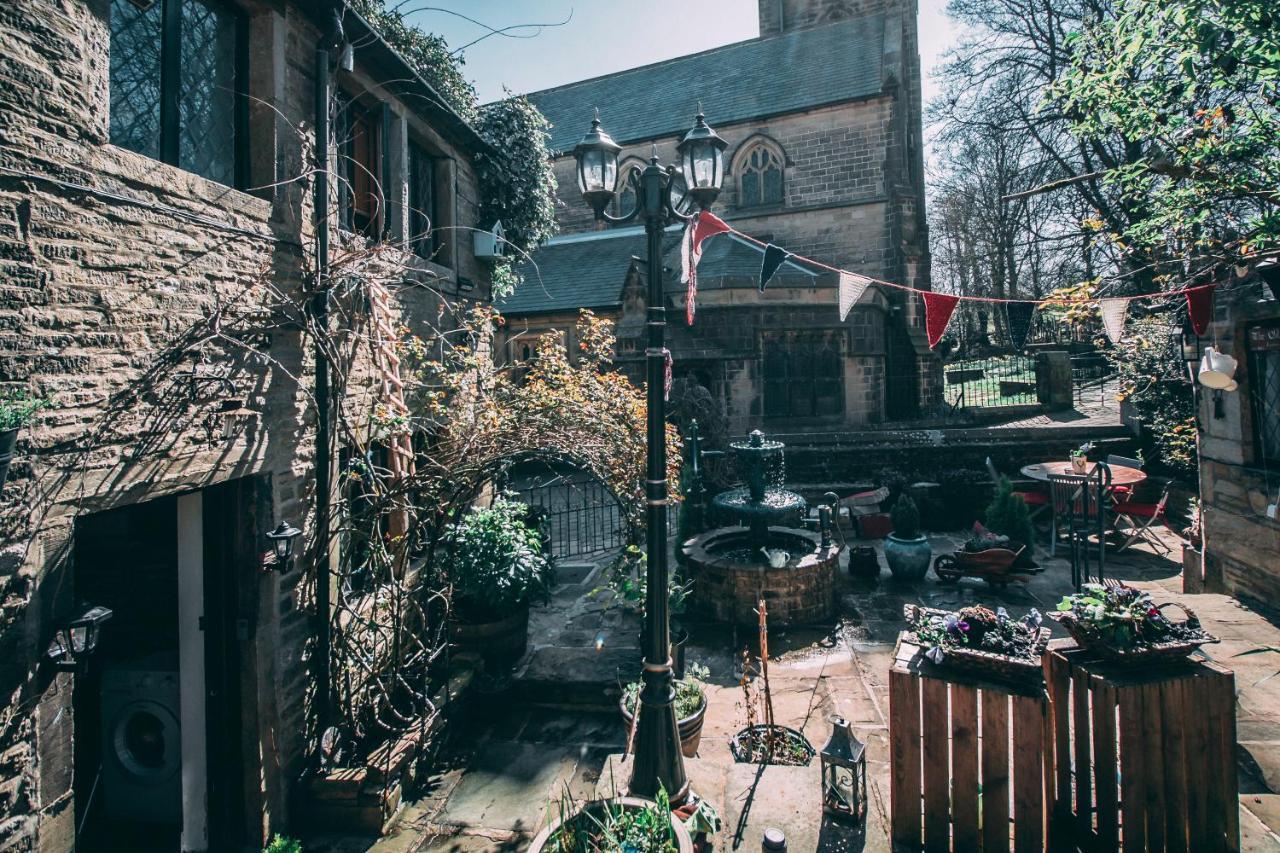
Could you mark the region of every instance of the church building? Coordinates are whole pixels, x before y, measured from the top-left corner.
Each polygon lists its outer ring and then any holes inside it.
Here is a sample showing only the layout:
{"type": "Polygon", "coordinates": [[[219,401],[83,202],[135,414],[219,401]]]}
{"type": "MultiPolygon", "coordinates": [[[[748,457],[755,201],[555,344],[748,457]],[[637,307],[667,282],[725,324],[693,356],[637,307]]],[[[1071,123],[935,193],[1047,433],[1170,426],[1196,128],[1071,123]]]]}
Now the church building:
{"type": "MultiPolygon", "coordinates": [[[[538,92],[528,96],[549,119],[559,194],[559,233],[520,268],[524,280],[513,295],[501,301],[507,357],[526,358],[543,332],[560,331],[571,353],[576,350],[573,327],[580,308],[616,320],[619,365],[638,380],[643,374],[644,236],[640,225],[600,229],[577,191],[573,151],[598,107],[603,128],[620,144],[619,187],[626,188],[629,173],[644,166],[655,146],[662,163],[676,162],[675,146],[702,105],[709,123],[727,141],[725,182],[713,212],[745,234],[831,266],[916,288],[929,288],[921,132],[921,83],[915,0],[759,0],[760,37],[538,92]]],[[[763,249],[730,233],[708,240],[699,269],[695,324],[685,324],[685,288],[679,281],[679,227],[671,226],[666,242],[667,337],[676,379],[671,402],[677,414],[699,400],[722,420],[712,430],[738,436],[756,427],[769,431],[831,431],[928,415],[938,399],[939,370],[925,342],[921,301],[900,290],[870,287],[843,322],[838,315],[836,274],[794,259],[785,263],[762,293],[758,288],[763,249]]],[[[624,188],[612,212],[623,215],[634,207],[634,194],[624,188]]]]}

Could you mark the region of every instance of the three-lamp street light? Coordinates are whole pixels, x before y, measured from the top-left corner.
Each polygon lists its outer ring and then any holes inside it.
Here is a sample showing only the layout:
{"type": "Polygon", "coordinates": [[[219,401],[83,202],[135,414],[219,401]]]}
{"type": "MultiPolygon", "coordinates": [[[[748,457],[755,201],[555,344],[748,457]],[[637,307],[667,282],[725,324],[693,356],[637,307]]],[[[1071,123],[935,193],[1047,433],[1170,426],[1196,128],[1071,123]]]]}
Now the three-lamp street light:
{"type": "Polygon", "coordinates": [[[662,270],[662,238],[666,225],[694,218],[680,210],[686,198],[701,210],[709,209],[719,194],[723,178],[726,142],[708,126],[700,108],[694,124],[676,146],[685,190],[676,198],[677,167],[660,165],[655,146],[648,166],[627,176],[636,197],[635,209],[618,217],[606,212],[618,193],[618,156],[622,149],[601,127],[598,111],[589,131],[575,149],[579,190],[599,221],[617,224],[643,219],[647,241],[647,312],[646,316],[647,450],[646,478],[647,518],[647,591],[643,678],[637,713],[633,769],[629,786],[631,795],[651,798],[664,788],[672,802],[682,802],[688,794],[674,706],[674,682],[670,650],[668,585],[667,512],[668,499],[665,409],[665,303],[662,270]]]}

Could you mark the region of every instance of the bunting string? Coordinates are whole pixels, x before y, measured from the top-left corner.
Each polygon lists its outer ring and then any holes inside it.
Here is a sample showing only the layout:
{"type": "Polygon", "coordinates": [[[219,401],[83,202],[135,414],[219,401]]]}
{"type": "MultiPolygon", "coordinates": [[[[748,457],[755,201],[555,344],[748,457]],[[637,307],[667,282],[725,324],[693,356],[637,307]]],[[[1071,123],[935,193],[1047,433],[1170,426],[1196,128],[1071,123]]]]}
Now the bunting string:
{"type": "MultiPolygon", "coordinates": [[[[801,263],[837,274],[855,277],[883,287],[920,294],[935,293],[927,290],[851,272],[796,253],[786,252],[786,259],[801,263]]],[[[1006,304],[1011,303],[1031,303],[1037,308],[1049,305],[1068,305],[1098,302],[1102,297],[1061,298],[1053,297],[1035,300],[965,295],[953,295],[957,301],[1006,304]]],[[[1179,295],[1187,295],[1190,302],[1197,303],[1210,297],[1210,292],[1218,284],[1204,284],[1153,293],[1104,298],[1128,301],[1163,298],[1179,295]]],[[[708,211],[702,211],[698,217],[708,233],[731,233],[765,250],[772,248],[775,252],[781,247],[757,239],[734,228],[708,211]]],[[[700,243],[695,234],[694,241],[700,243]]]]}

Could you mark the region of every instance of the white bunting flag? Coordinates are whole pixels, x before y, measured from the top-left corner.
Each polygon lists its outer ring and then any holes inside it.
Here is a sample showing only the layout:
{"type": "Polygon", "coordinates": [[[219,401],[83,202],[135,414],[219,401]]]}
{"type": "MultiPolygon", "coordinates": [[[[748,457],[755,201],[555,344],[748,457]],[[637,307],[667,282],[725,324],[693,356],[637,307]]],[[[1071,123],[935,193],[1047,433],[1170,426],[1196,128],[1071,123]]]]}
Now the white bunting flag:
{"type": "Polygon", "coordinates": [[[1102,321],[1108,339],[1113,343],[1118,343],[1124,338],[1124,327],[1129,299],[1119,298],[1104,298],[1099,301],[1102,321]]]}
{"type": "Polygon", "coordinates": [[[841,271],[839,275],[839,305],[840,321],[844,321],[854,305],[858,302],[871,282],[870,279],[847,272],[841,271]]]}

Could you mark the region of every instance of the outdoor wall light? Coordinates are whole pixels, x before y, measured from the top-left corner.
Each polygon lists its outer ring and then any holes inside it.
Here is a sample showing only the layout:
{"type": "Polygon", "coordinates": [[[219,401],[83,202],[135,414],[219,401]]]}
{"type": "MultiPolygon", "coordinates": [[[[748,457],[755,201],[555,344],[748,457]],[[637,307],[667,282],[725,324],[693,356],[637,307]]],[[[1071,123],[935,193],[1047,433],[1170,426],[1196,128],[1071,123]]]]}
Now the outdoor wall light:
{"type": "Polygon", "coordinates": [[[105,606],[92,606],[85,608],[79,616],[58,629],[46,652],[46,656],[54,662],[58,670],[67,671],[79,671],[97,647],[101,625],[112,617],[113,611],[105,606]]]}
{"type": "Polygon", "coordinates": [[[242,399],[223,399],[218,410],[212,414],[206,427],[212,442],[212,435],[220,423],[221,437],[225,440],[231,440],[243,434],[249,423],[260,414],[255,410],[246,408],[242,399]]]}
{"type": "Polygon", "coordinates": [[[1213,346],[1207,347],[1201,360],[1197,377],[1198,382],[1205,387],[1217,390],[1234,391],[1238,386],[1233,377],[1238,365],[1237,360],[1228,354],[1217,351],[1213,346]]]}
{"type": "Polygon", "coordinates": [[[574,149],[577,166],[578,185],[584,199],[598,216],[612,201],[616,192],[618,157],[621,147],[601,127],[598,108],[596,109],[591,128],[574,149]]]}
{"type": "Polygon", "coordinates": [[[282,574],[287,573],[292,566],[294,545],[297,538],[301,535],[302,531],[292,526],[286,521],[281,521],[274,530],[265,535],[272,541],[276,559],[274,568],[282,574]]]}
{"type": "Polygon", "coordinates": [[[695,126],[686,133],[677,146],[687,194],[701,209],[706,210],[713,204],[721,188],[723,177],[723,153],[727,147],[727,142],[708,126],[700,106],[695,121],[695,126]]]}
{"type": "Polygon", "coordinates": [[[1269,289],[1272,297],[1276,301],[1280,301],[1280,260],[1274,259],[1269,259],[1258,264],[1255,271],[1259,277],[1269,289]]]}
{"type": "Polygon", "coordinates": [[[841,717],[833,715],[829,719],[833,726],[831,737],[820,753],[824,812],[837,817],[863,819],[866,813],[866,763],[865,744],[858,740],[849,723],[841,717]]]}

